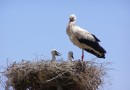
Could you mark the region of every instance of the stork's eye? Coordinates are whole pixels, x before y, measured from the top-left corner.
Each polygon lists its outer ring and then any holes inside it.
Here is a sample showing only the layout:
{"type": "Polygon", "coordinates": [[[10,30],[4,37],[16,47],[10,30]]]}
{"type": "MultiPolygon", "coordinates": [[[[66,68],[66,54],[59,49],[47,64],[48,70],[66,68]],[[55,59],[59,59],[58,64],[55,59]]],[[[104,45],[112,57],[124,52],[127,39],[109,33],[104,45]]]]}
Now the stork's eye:
{"type": "Polygon", "coordinates": [[[53,51],[56,53],[57,53],[57,51],[53,51]]]}

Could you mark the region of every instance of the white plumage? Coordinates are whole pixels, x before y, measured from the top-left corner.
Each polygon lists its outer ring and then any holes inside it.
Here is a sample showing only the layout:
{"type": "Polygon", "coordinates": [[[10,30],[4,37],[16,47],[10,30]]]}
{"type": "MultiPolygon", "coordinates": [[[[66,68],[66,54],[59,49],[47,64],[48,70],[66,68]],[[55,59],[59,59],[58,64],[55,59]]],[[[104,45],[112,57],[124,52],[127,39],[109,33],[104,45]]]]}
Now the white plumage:
{"type": "Polygon", "coordinates": [[[99,44],[100,40],[94,35],[87,31],[83,29],[78,26],[75,25],[76,20],[76,16],[75,15],[71,15],[69,19],[70,20],[67,26],[67,27],[66,31],[72,43],[82,49],[82,61],[84,57],[84,50],[100,58],[105,58],[105,54],[106,52],[99,44]]]}
{"type": "Polygon", "coordinates": [[[51,53],[52,55],[52,61],[56,61],[56,56],[60,56],[61,55],[56,49],[52,49],[51,53]]]}
{"type": "Polygon", "coordinates": [[[70,51],[68,53],[68,60],[71,61],[73,60],[71,59],[74,59],[73,53],[74,52],[70,51]]]}

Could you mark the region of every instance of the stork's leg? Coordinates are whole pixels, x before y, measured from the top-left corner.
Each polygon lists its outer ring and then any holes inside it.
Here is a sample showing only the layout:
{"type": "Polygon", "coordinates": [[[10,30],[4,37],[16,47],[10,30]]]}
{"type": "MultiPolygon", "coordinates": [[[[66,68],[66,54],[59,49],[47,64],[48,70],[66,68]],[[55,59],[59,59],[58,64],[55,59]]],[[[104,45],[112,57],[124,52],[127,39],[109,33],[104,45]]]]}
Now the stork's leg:
{"type": "Polygon", "coordinates": [[[81,58],[83,62],[84,56],[84,49],[82,49],[82,55],[81,58]]]}

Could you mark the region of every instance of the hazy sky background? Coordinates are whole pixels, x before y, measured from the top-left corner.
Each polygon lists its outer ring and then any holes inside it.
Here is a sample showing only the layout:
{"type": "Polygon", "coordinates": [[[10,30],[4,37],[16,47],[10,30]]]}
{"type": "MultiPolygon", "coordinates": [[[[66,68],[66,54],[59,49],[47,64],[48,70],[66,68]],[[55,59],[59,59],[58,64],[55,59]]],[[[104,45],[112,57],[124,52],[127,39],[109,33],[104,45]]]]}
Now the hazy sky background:
{"type": "MultiPolygon", "coordinates": [[[[110,65],[110,68],[114,68],[114,70],[110,71],[109,74],[112,85],[107,87],[104,87],[103,90],[130,90],[130,70],[129,72],[130,66],[130,47],[129,49],[130,43],[130,0],[81,0],[83,1],[77,0],[54,0],[56,1],[48,0],[10,0],[0,0],[0,63],[0,67],[6,67],[7,59],[9,60],[9,63],[16,61],[18,62],[23,59],[30,60],[34,60],[37,54],[39,59],[50,59],[51,57],[50,51],[54,48],[63,54],[60,58],[67,59],[67,54],[70,50],[74,52],[75,59],[80,59],[81,55],[81,50],[77,47],[72,44],[69,39],[66,33],[66,26],[69,20],[70,14],[74,14],[77,16],[77,20],[76,24],[81,27],[96,35],[101,41],[101,45],[107,50],[106,59],[97,59],[102,62],[104,61],[107,62],[112,62],[112,65],[110,65]]],[[[85,53],[85,59],[90,60],[96,57],[91,54],[85,53]]]]}

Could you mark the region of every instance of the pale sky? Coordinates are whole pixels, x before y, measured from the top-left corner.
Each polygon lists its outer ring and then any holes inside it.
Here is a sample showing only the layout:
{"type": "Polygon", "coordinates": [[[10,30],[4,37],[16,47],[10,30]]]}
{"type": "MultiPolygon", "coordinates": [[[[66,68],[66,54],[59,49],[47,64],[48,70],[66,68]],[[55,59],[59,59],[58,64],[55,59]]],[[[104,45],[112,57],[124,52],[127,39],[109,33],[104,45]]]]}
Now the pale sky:
{"type": "MultiPolygon", "coordinates": [[[[130,46],[130,1],[128,0],[81,0],[83,1],[75,0],[62,0],[64,1],[58,0],[53,1],[51,0],[13,0],[0,0],[0,57],[0,67],[6,67],[7,59],[9,60],[9,63],[16,61],[18,62],[23,59],[30,60],[34,60],[37,54],[39,59],[50,59],[51,57],[50,51],[54,48],[63,54],[60,58],[67,59],[67,54],[70,50],[74,52],[75,59],[80,59],[81,55],[81,49],[73,45],[70,41],[66,33],[66,27],[69,20],[70,14],[75,14],[77,17],[76,25],[77,25],[96,35],[101,41],[100,45],[104,47],[107,50],[106,59],[98,59],[99,62],[110,62],[113,64],[108,67],[115,69],[110,71],[109,72],[110,79],[112,86],[104,87],[103,90],[130,90],[130,70],[129,72],[130,67],[129,62],[130,64],[130,48],[127,46],[130,46]]],[[[85,52],[85,59],[90,60],[96,57],[91,54],[85,52]]]]}

